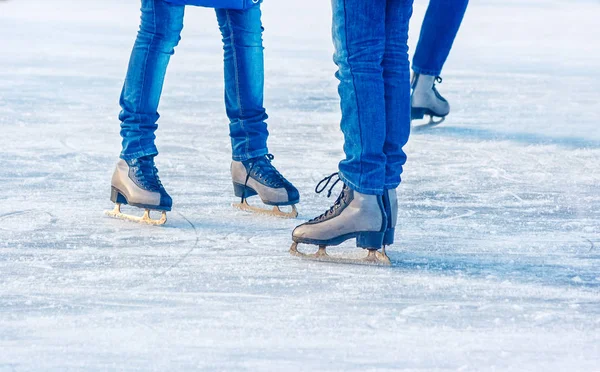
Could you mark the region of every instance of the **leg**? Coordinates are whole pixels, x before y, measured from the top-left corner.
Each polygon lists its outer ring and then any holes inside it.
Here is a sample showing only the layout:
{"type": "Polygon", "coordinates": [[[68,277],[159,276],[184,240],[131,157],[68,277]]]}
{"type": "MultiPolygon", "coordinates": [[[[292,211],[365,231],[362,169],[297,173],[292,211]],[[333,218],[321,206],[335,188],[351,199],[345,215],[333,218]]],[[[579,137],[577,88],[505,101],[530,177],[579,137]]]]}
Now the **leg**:
{"type": "Polygon", "coordinates": [[[402,149],[408,140],[410,131],[410,72],[408,54],[408,35],[409,23],[412,12],[412,0],[388,1],[386,12],[386,47],[383,61],[386,108],[386,138],[384,146],[384,151],[386,155],[386,166],[385,187],[386,191],[383,196],[383,200],[388,218],[388,224],[383,242],[384,246],[393,244],[398,208],[396,190],[401,181],[400,177],[406,160],[406,155],[402,149]]]}
{"type": "Polygon", "coordinates": [[[120,114],[122,143],[123,147],[120,159],[114,171],[111,183],[111,201],[116,202],[115,210],[107,212],[109,216],[153,224],[162,224],[166,222],[166,212],[171,210],[172,200],[162,185],[153,158],[158,152],[154,143],[154,132],[157,128],[158,115],[157,110],[169,59],[180,39],[180,33],[183,26],[184,6],[175,6],[161,0],[142,0],[142,14],[140,27],[131,56],[127,74],[120,100],[122,110],[120,114]],[[146,209],[143,217],[136,217],[121,213],[121,204],[127,204],[146,209]],[[162,211],[162,217],[158,220],[150,219],[150,210],[162,211]]]}
{"type": "Polygon", "coordinates": [[[246,10],[237,10],[217,9],[216,13],[223,40],[224,50],[225,104],[230,123],[230,134],[232,146],[232,159],[231,171],[235,195],[241,198],[241,202],[233,205],[241,209],[258,213],[264,213],[284,217],[297,217],[294,205],[299,202],[299,191],[283,177],[271,163],[273,156],[268,153],[267,144],[268,132],[266,123],[267,115],[263,103],[264,79],[264,68],[261,15],[260,6],[246,10]],[[273,209],[266,210],[248,205],[246,198],[258,195],[264,204],[273,206],[273,209]],[[292,205],[292,211],[288,213],[280,211],[278,207],[292,205]]]}
{"type": "Polygon", "coordinates": [[[413,93],[411,99],[411,119],[422,119],[425,115],[430,117],[429,124],[440,124],[450,112],[450,106],[448,102],[436,89],[435,82],[442,82],[440,75],[444,64],[448,56],[461,23],[469,0],[431,0],[421,29],[420,37],[413,61],[413,69],[414,73],[412,84],[413,93]],[[434,120],[435,116],[442,120],[434,120]]]}
{"type": "Polygon", "coordinates": [[[440,75],[444,64],[449,54],[465,13],[468,4],[468,0],[430,0],[429,6],[426,13],[421,29],[419,41],[413,59],[413,71],[417,74],[436,76],[440,75]]]}
{"type": "Polygon", "coordinates": [[[386,156],[385,183],[385,189],[395,189],[400,183],[400,178],[406,158],[403,147],[407,143],[410,131],[410,75],[408,53],[408,31],[410,18],[412,14],[412,0],[389,0],[386,12],[386,42],[383,66],[384,87],[385,91],[386,134],[384,146],[384,152],[386,156]]]}
{"type": "MultiPolygon", "coordinates": [[[[344,150],[347,158],[340,163],[338,176],[344,183],[341,194],[331,208],[319,216],[297,227],[292,234],[293,243],[289,253],[297,256],[321,260],[389,265],[390,261],[384,251],[377,252],[382,246],[387,226],[387,216],[382,195],[384,191],[386,163],[384,148],[386,136],[386,95],[383,64],[385,50],[386,4],[392,0],[332,0],[333,12],[333,35],[335,50],[334,59],[340,70],[335,74],[340,81],[339,87],[342,115],[341,128],[345,136],[344,150]],[[356,246],[370,250],[365,258],[358,260],[348,259],[336,260],[326,254],[326,247],[340,244],[351,238],[356,238],[356,246]],[[299,244],[319,245],[319,251],[313,255],[303,254],[297,248],[299,244]]],[[[323,191],[332,180],[333,174],[319,183],[317,192],[323,191]]],[[[331,192],[337,181],[329,188],[331,192]]]]}
{"type": "Polygon", "coordinates": [[[141,24],[130,59],[128,70],[120,100],[122,110],[119,116],[121,123],[121,132],[123,149],[121,155],[124,160],[156,155],[158,152],[154,144],[156,125],[159,115],[157,110],[167,67],[170,57],[174,52],[174,47],[178,44],[183,26],[184,6],[173,5],[161,0],[142,0],[142,9],[141,24]]]}
{"type": "Polygon", "coordinates": [[[382,64],[385,47],[385,0],[332,0],[333,12],[333,36],[335,49],[334,60],[339,69],[336,75],[340,82],[338,90],[340,96],[342,116],[341,125],[345,140],[344,147],[346,158],[339,163],[340,178],[351,188],[361,193],[375,195],[382,195],[384,187],[385,163],[386,159],[383,150],[386,130],[384,86],[382,64]]]}
{"type": "Polygon", "coordinates": [[[440,124],[450,112],[450,104],[436,89],[435,82],[441,83],[443,79],[439,77],[445,63],[465,13],[469,0],[430,0],[421,29],[421,33],[413,61],[413,68],[414,73],[412,84],[413,93],[411,99],[411,119],[423,119],[424,115],[430,117],[429,124],[440,124]],[[435,116],[442,120],[434,120],[435,116]]]}
{"type": "Polygon", "coordinates": [[[242,161],[268,154],[267,141],[268,134],[266,121],[267,115],[263,103],[264,77],[264,62],[263,55],[261,13],[259,6],[246,10],[237,10],[217,9],[216,13],[223,40],[224,52],[225,98],[226,109],[230,122],[230,134],[232,145],[233,160],[242,161]]]}

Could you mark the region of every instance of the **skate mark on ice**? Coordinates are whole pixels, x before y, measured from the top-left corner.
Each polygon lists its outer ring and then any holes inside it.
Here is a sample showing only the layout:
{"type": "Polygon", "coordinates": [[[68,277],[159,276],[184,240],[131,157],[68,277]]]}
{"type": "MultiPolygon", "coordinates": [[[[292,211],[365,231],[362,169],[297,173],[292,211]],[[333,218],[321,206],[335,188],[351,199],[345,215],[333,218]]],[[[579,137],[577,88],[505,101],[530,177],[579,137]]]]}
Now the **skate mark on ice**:
{"type": "Polygon", "coordinates": [[[456,216],[454,216],[439,220],[436,222],[447,222],[459,219],[466,218],[470,217],[476,214],[477,214],[477,212],[472,210],[469,210],[469,211],[463,214],[456,216]]]}
{"type": "Polygon", "coordinates": [[[73,135],[62,138],[59,141],[63,148],[69,151],[68,154],[72,154],[74,153],[78,155],[85,154],[92,154],[100,152],[98,151],[93,151],[99,149],[99,145],[101,145],[100,149],[105,146],[109,144],[101,139],[112,138],[112,133],[100,132],[102,133],[95,133],[93,137],[85,136],[75,136],[73,135]]]}
{"type": "Polygon", "coordinates": [[[588,252],[588,253],[592,253],[593,250],[594,252],[595,246],[595,245],[593,241],[589,239],[584,237],[583,239],[589,243],[590,244],[590,248],[588,252]]]}
{"type": "Polygon", "coordinates": [[[23,210],[10,212],[0,215],[0,230],[19,232],[33,232],[48,228],[47,227],[56,223],[58,219],[53,215],[50,212],[31,209],[32,210],[23,210]],[[44,220],[40,221],[41,216],[44,220]]]}
{"type": "Polygon", "coordinates": [[[64,149],[69,150],[72,152],[79,152],[80,150],[80,149],[73,146],[69,143],[69,139],[72,137],[64,137],[66,138],[61,138],[59,142],[60,142],[64,149]]]}
{"type": "Polygon", "coordinates": [[[522,203],[525,201],[515,193],[511,191],[507,190],[502,193],[513,197],[518,201],[522,203]]]}
{"type": "Polygon", "coordinates": [[[185,260],[197,247],[199,243],[199,236],[198,231],[194,223],[193,223],[184,215],[178,211],[174,211],[179,215],[191,226],[194,232],[195,238],[194,242],[191,248],[188,249],[176,262],[172,264],[164,270],[160,272],[155,274],[148,280],[135,285],[130,286],[129,288],[137,288],[143,285],[148,283],[153,280],[163,276],[171,270],[175,268],[185,260]]]}

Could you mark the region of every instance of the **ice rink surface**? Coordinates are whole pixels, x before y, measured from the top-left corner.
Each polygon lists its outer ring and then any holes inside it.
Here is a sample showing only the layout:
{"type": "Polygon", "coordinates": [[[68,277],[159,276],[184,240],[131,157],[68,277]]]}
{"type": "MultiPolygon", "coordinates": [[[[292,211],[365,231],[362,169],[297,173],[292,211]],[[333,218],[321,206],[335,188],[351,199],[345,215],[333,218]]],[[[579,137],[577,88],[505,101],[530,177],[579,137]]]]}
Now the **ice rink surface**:
{"type": "MultiPolygon", "coordinates": [[[[69,370],[391,371],[600,371],[600,34],[598,1],[512,0],[473,0],[438,89],[452,104],[452,113],[442,126],[414,132],[406,149],[409,157],[400,191],[399,228],[389,254],[394,267],[378,268],[304,262],[288,255],[293,226],[326,210],[335,199],[312,193],[317,181],[334,171],[342,155],[338,102],[330,36],[330,2],[265,0],[266,101],[274,163],[301,191],[300,217],[298,221],[253,216],[230,207],[234,199],[229,172],[230,148],[222,95],[222,51],[213,11],[189,7],[182,41],[170,65],[161,108],[157,161],[163,183],[174,198],[175,207],[165,227],[144,226],[103,217],[103,210],[112,208],[109,198],[110,177],[120,149],[118,99],[139,17],[139,2],[132,0],[11,0],[0,2],[0,371],[69,370]]],[[[427,1],[416,1],[411,31],[411,51],[415,44],[427,1]]],[[[352,242],[333,251],[354,252],[352,242]]]]}

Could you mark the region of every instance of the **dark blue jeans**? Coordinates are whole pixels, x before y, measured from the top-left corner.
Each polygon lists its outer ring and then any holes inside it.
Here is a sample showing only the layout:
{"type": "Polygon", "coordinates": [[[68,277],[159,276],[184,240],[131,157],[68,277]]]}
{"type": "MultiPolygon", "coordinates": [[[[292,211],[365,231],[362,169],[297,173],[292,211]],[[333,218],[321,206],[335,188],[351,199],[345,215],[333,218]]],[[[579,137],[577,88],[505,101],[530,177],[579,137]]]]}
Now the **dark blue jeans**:
{"type": "Polygon", "coordinates": [[[449,54],[461,24],[468,5],[468,0],[430,0],[428,8],[422,24],[420,35],[416,50],[413,59],[413,64],[412,69],[415,73],[434,76],[440,76],[444,64],[449,54]]]}
{"type": "Polygon", "coordinates": [[[406,158],[403,147],[408,140],[410,128],[410,74],[407,43],[409,22],[412,12],[412,0],[332,0],[333,14],[333,35],[335,50],[334,60],[339,69],[336,75],[340,82],[338,90],[341,100],[341,126],[344,136],[344,150],[346,158],[339,163],[340,178],[351,188],[365,194],[383,194],[384,190],[396,188],[400,182],[400,178],[406,158]]]}
{"type": "MultiPolygon", "coordinates": [[[[142,10],[141,24],[131,55],[127,74],[120,100],[122,110],[119,116],[121,123],[122,148],[121,157],[126,160],[143,156],[159,154],[154,142],[159,117],[158,107],[169,60],[180,40],[180,34],[183,28],[184,6],[171,4],[161,0],[142,0],[142,10]]],[[[241,161],[268,153],[267,144],[268,131],[265,121],[267,117],[263,104],[264,74],[261,14],[260,8],[257,6],[248,10],[233,10],[217,9],[216,13],[224,44],[225,104],[230,123],[230,134],[232,146],[233,159],[241,161]]]]}

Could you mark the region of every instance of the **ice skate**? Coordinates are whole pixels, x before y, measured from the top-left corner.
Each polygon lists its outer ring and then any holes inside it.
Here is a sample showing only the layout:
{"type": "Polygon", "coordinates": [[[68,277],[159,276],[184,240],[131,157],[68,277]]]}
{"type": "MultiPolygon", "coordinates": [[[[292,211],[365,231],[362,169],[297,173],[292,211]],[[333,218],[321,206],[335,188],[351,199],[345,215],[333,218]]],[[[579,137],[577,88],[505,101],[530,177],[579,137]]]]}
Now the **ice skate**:
{"type": "Polygon", "coordinates": [[[114,210],[104,212],[109,216],[121,219],[154,225],[161,225],[167,222],[166,212],[171,210],[172,204],[172,199],[167,193],[159,180],[158,173],[154,163],[153,157],[143,157],[138,159],[134,159],[127,161],[120,159],[117,163],[116,168],[112,176],[111,189],[111,201],[116,204],[114,210]],[[121,206],[124,204],[145,209],[142,217],[126,214],[121,212],[121,206]],[[158,219],[153,219],[150,215],[151,211],[160,211],[162,216],[158,219]]]}
{"type": "Polygon", "coordinates": [[[442,83],[442,78],[438,76],[436,77],[429,75],[417,74],[415,73],[412,78],[411,87],[412,87],[411,102],[411,121],[423,119],[425,116],[429,116],[429,122],[413,125],[414,126],[432,126],[437,125],[443,122],[450,111],[450,106],[446,99],[440,95],[435,86],[435,82],[442,83]]]}
{"type": "Polygon", "coordinates": [[[247,160],[242,162],[238,161],[232,161],[231,170],[235,196],[241,198],[240,203],[234,203],[233,206],[242,210],[251,212],[285,218],[296,218],[298,214],[295,204],[299,203],[299,193],[297,189],[279,173],[271,163],[274,157],[270,154],[263,156],[247,160]],[[264,205],[273,206],[269,209],[256,206],[250,205],[247,200],[249,197],[258,195],[264,205]],[[290,210],[286,212],[280,208],[283,206],[290,206],[290,210]]]}
{"type": "MultiPolygon", "coordinates": [[[[292,255],[312,260],[341,263],[376,265],[392,265],[386,253],[383,243],[388,226],[388,221],[382,196],[361,194],[344,185],[338,198],[329,210],[317,217],[297,227],[292,234],[293,243],[289,250],[292,255]],[[355,237],[357,247],[368,249],[368,254],[364,258],[338,257],[329,255],[325,249],[329,246],[335,246],[355,237]],[[317,253],[303,253],[298,248],[299,244],[305,244],[318,245],[317,253]]],[[[316,192],[322,192],[337,173],[336,172],[319,183],[316,192]],[[326,181],[324,186],[319,190],[319,186],[326,181]]],[[[338,181],[331,186],[329,193],[338,181]]]]}

